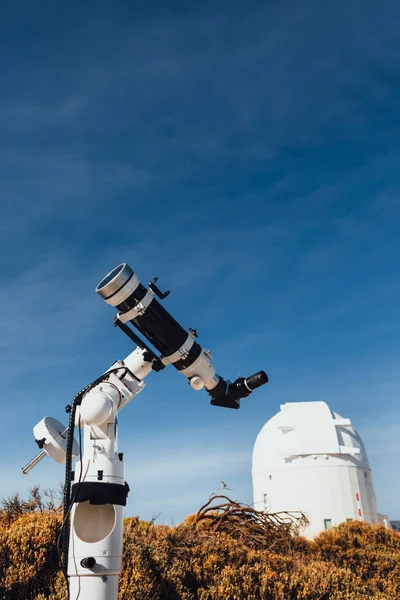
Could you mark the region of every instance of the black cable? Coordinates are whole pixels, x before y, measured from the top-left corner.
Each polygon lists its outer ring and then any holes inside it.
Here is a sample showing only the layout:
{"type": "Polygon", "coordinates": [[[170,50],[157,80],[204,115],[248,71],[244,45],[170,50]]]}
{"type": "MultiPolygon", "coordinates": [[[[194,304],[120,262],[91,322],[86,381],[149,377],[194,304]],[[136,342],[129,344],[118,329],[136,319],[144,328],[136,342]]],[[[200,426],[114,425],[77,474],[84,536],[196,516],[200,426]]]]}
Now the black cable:
{"type": "MultiPolygon", "coordinates": [[[[68,534],[69,539],[69,526],[67,533],[66,530],[67,522],[72,508],[75,500],[79,491],[82,480],[82,463],[83,459],[82,452],[82,441],[81,420],[79,416],[78,428],[79,426],[79,454],[81,467],[79,476],[78,485],[75,493],[73,498],[72,498],[65,516],[64,517],[62,527],[57,539],[57,548],[58,560],[67,584],[67,599],[70,600],[70,595],[68,575],[68,555],[63,563],[61,556],[61,550],[60,546],[66,535],[68,534]]],[[[68,553],[68,547],[67,550],[68,553]]]]}
{"type": "Polygon", "coordinates": [[[110,375],[123,369],[128,370],[124,365],[110,370],[103,374],[76,394],[72,400],[72,404],[66,407],[66,411],[69,412],[69,422],[67,435],[66,458],[65,477],[63,499],[63,521],[61,529],[57,539],[57,552],[60,565],[67,584],[68,594],[69,599],[68,557],[69,543],[69,534],[70,530],[69,523],[69,515],[78,493],[81,482],[82,474],[82,452],[81,435],[80,418],[79,421],[80,457],[81,465],[79,481],[73,498],[70,497],[71,492],[72,470],[72,455],[74,436],[76,409],[81,403],[85,395],[95,387],[107,379],[110,375]],[[63,546],[64,560],[61,559],[61,541],[63,546]]]}

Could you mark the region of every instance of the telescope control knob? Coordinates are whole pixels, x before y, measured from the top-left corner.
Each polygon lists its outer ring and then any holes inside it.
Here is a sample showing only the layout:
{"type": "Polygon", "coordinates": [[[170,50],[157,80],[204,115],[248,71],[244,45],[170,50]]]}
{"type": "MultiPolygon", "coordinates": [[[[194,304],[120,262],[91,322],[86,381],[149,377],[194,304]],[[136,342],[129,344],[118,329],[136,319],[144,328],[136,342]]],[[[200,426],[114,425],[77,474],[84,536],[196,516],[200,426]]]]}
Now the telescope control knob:
{"type": "Polygon", "coordinates": [[[198,376],[193,376],[190,380],[190,384],[193,389],[197,391],[198,391],[204,388],[204,382],[202,378],[198,376]]]}

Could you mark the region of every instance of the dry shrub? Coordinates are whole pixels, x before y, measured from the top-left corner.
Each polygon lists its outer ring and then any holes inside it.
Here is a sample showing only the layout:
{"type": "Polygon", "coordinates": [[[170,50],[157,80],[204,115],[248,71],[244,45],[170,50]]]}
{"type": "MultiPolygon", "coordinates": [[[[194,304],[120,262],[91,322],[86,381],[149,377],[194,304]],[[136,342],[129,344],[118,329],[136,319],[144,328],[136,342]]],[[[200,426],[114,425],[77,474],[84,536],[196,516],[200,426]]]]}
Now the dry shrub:
{"type": "Polygon", "coordinates": [[[196,514],[184,522],[185,525],[195,527],[200,530],[208,530],[214,533],[226,532],[230,537],[243,541],[249,548],[266,549],[284,552],[292,547],[292,542],[302,529],[309,524],[308,519],[301,512],[282,512],[268,513],[264,511],[260,511],[231,499],[223,495],[212,495],[196,514]]]}
{"type": "Polygon", "coordinates": [[[328,561],[335,566],[349,569],[356,574],[360,585],[369,585],[378,598],[380,593],[385,594],[381,597],[396,600],[400,597],[400,534],[391,529],[387,529],[381,525],[370,525],[364,522],[353,521],[323,532],[315,539],[313,545],[314,555],[323,560],[328,561]]]}
{"type": "MultiPolygon", "coordinates": [[[[252,600],[398,600],[400,596],[400,534],[382,527],[355,522],[344,524],[320,534],[313,543],[294,536],[286,529],[287,543],[282,543],[281,532],[276,531],[279,543],[274,543],[273,533],[269,530],[268,548],[263,540],[260,544],[236,531],[229,531],[229,516],[225,520],[224,528],[214,527],[219,518],[216,510],[217,519],[199,520],[191,516],[176,528],[132,518],[126,519],[124,544],[123,569],[121,574],[119,600],[252,600]]],[[[28,514],[24,514],[9,524],[0,519],[0,600],[66,600],[65,584],[58,570],[55,541],[61,518],[53,511],[38,511],[28,514]]],[[[232,522],[235,528],[239,525],[235,517],[232,522]]]]}
{"type": "Polygon", "coordinates": [[[27,500],[21,498],[18,493],[13,494],[7,498],[5,498],[1,501],[0,520],[0,524],[3,523],[9,524],[24,514],[29,514],[33,512],[38,512],[61,511],[61,507],[63,491],[62,486],[57,490],[41,490],[40,486],[34,486],[29,490],[29,495],[27,500]]]}
{"type": "Polygon", "coordinates": [[[271,549],[255,548],[253,542],[249,545],[224,531],[218,532],[208,525],[198,527],[195,516],[191,516],[181,525],[174,528],[141,522],[131,518],[125,527],[124,568],[121,578],[120,599],[127,600],[133,597],[140,600],[160,599],[205,600],[385,600],[397,600],[400,596],[400,577],[395,561],[400,558],[398,551],[400,536],[391,530],[365,524],[349,523],[321,534],[314,543],[294,536],[291,543],[274,545],[270,539],[271,549]],[[359,554],[354,554],[354,546],[359,554]]]}
{"type": "Polygon", "coordinates": [[[58,567],[56,549],[56,539],[58,530],[60,526],[60,518],[54,511],[25,514],[10,524],[4,523],[0,528],[0,597],[9,600],[26,600],[35,598],[42,592],[47,599],[53,590],[58,567]]]}

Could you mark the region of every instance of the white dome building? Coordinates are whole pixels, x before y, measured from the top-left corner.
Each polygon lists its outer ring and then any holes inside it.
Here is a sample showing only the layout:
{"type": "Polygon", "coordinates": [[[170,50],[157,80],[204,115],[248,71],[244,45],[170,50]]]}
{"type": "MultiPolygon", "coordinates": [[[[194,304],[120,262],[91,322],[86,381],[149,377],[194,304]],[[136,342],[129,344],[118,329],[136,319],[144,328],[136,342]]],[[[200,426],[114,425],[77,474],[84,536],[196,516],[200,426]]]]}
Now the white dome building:
{"type": "Polygon", "coordinates": [[[253,488],[255,509],[271,511],[301,511],[308,517],[310,524],[302,534],[312,537],[322,530],[348,520],[358,519],[373,523],[381,522],[377,510],[369,463],[363,442],[348,418],[343,418],[330,410],[325,402],[290,402],[281,406],[280,411],[265,424],[256,440],[253,453],[253,488]]]}

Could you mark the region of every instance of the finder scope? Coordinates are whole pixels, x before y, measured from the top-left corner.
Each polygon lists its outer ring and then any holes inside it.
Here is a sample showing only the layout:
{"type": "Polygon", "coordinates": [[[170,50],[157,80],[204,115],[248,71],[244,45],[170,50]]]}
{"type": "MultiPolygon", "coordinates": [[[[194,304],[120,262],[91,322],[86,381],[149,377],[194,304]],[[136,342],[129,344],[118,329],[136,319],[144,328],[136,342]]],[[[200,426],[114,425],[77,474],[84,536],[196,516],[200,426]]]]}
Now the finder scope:
{"type": "MultiPolygon", "coordinates": [[[[123,263],[112,270],[96,287],[96,292],[109,304],[119,311],[116,320],[125,331],[128,322],[134,326],[162,355],[156,360],[162,362],[161,367],[171,364],[189,379],[191,385],[196,391],[205,387],[211,397],[211,404],[232,408],[239,408],[241,399],[247,397],[255,389],[268,382],[268,377],[263,370],[247,378],[240,377],[232,383],[217,375],[209,353],[196,341],[197,331],[190,329],[186,331],[154,297],[164,299],[170,292],[162,293],[155,284],[157,278],[153,279],[147,288],[141,284],[137,276],[127,264],[123,263]]],[[[149,350],[149,362],[155,359],[155,355],[149,350]]]]}

